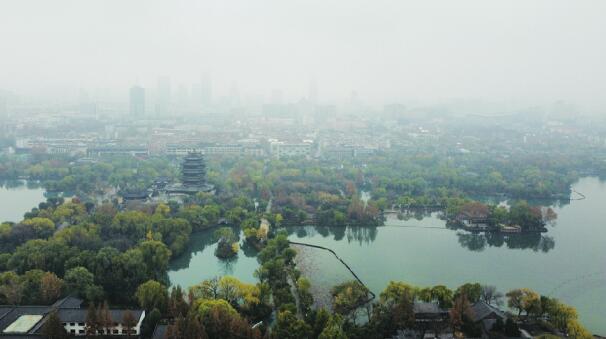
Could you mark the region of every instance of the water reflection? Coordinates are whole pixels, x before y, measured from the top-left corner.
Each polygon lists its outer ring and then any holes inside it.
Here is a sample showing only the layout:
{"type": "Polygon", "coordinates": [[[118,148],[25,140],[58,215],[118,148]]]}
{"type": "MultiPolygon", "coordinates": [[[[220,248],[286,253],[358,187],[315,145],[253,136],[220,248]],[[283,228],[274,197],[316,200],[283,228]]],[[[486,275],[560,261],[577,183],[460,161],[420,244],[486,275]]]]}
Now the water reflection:
{"type": "Polygon", "coordinates": [[[285,229],[289,236],[295,235],[299,239],[304,239],[318,234],[325,238],[332,237],[333,240],[338,241],[345,240],[349,243],[369,244],[375,241],[378,233],[378,227],[372,226],[349,226],[345,227],[327,226],[300,226],[295,227],[287,227],[285,229]]]}
{"type": "Polygon", "coordinates": [[[213,230],[204,230],[199,232],[193,233],[190,238],[190,241],[188,246],[188,250],[178,257],[172,260],[170,264],[172,270],[178,270],[188,268],[193,255],[197,253],[201,252],[207,247],[214,244],[216,241],[213,235],[213,230]]]}
{"type": "Polygon", "coordinates": [[[413,209],[407,209],[399,211],[397,215],[397,219],[403,221],[407,221],[413,219],[420,221],[424,219],[432,216],[432,214],[440,210],[421,208],[417,208],[413,209]]]}
{"type": "Polygon", "coordinates": [[[495,247],[500,248],[505,244],[508,249],[530,249],[536,252],[540,251],[546,253],[553,249],[555,246],[555,240],[550,236],[539,233],[535,233],[513,234],[505,235],[501,233],[494,232],[486,233],[479,233],[457,232],[458,241],[461,246],[471,251],[479,252],[483,251],[486,247],[495,247]]]}
{"type": "MultiPolygon", "coordinates": [[[[476,233],[472,233],[455,229],[444,229],[448,232],[455,232],[459,244],[464,248],[474,252],[480,252],[489,247],[493,247],[500,248],[504,246],[510,249],[529,249],[533,251],[546,253],[555,248],[555,240],[551,236],[539,233],[507,234],[496,232],[476,233]]],[[[324,238],[331,238],[335,241],[340,241],[345,240],[349,243],[357,243],[360,245],[368,245],[374,242],[378,236],[379,229],[387,226],[349,226],[345,227],[325,226],[303,226],[299,227],[288,227],[284,228],[288,234],[302,240],[312,237],[316,235],[320,235],[324,238]]],[[[416,210],[409,213],[400,213],[397,220],[410,220],[410,218],[423,218],[434,217],[431,211],[416,210]]],[[[414,227],[431,229],[440,227],[419,225],[414,227]]],[[[248,253],[248,249],[243,248],[247,256],[252,255],[253,252],[248,253]]],[[[394,226],[387,227],[413,227],[408,225],[394,226]]]]}

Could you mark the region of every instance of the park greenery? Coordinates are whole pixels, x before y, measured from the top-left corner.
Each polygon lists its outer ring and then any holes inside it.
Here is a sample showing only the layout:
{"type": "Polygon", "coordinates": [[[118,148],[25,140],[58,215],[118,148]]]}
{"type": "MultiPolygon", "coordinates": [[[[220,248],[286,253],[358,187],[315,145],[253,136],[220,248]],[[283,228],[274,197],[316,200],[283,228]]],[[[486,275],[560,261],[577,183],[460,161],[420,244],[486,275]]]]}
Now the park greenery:
{"type": "MultiPolygon", "coordinates": [[[[25,214],[19,223],[0,223],[0,302],[13,305],[50,304],[61,296],[76,295],[88,302],[91,323],[100,326],[108,304],[144,308],[148,313],[144,325],[144,336],[148,338],[156,325],[163,322],[168,325],[168,338],[384,338],[403,328],[416,328],[414,305],[419,302],[431,302],[449,311],[449,325],[462,335],[477,335],[478,327],[468,319],[470,306],[479,301],[499,305],[505,297],[493,287],[467,283],[454,290],[442,285],[426,288],[415,287],[402,282],[393,282],[372,302],[368,288],[358,281],[349,281],[333,287],[331,309],[315,308],[309,282],[295,266],[295,253],[284,232],[274,231],[279,227],[306,223],[325,226],[381,225],[384,210],[439,206],[448,217],[469,216],[484,217],[492,225],[519,225],[526,231],[538,231],[555,218],[554,211],[527,203],[524,199],[569,197],[571,183],[578,178],[575,163],[565,159],[519,158],[508,161],[477,155],[442,157],[419,154],[408,155],[379,154],[366,163],[296,160],[212,159],[207,178],[218,188],[215,194],[201,193],[186,197],[180,202],[123,204],[112,196],[111,191],[148,188],[158,176],[178,180],[178,162],[159,158],[140,159],[129,157],[119,157],[83,162],[67,157],[9,157],[0,163],[0,179],[15,179],[26,173],[29,180],[37,180],[49,191],[72,192],[76,198],[50,198],[25,214]],[[169,261],[186,252],[191,233],[215,227],[220,224],[229,225],[216,230],[217,256],[229,259],[240,251],[239,237],[232,227],[241,229],[247,242],[258,250],[257,284],[243,283],[232,277],[222,277],[203,281],[185,290],[170,286],[167,275],[169,261]],[[517,199],[507,207],[483,203],[471,197],[476,194],[504,196],[517,199]]],[[[528,289],[515,289],[506,294],[508,307],[515,311],[506,323],[495,325],[495,333],[517,334],[517,323],[528,321],[544,323],[573,338],[590,338],[589,334],[580,324],[574,308],[528,289]]],[[[48,326],[49,334],[58,329],[48,326]]]]}

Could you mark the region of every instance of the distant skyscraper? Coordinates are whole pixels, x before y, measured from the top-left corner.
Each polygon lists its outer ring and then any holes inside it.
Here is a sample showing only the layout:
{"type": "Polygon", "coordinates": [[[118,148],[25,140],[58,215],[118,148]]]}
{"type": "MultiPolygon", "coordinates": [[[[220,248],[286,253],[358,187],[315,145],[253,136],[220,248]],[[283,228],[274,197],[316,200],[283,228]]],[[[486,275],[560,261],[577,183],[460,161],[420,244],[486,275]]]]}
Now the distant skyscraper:
{"type": "Polygon", "coordinates": [[[171,92],[170,77],[160,77],[157,84],[156,103],[155,112],[157,116],[168,116],[170,113],[171,96],[171,92]]]}
{"type": "Polygon", "coordinates": [[[130,115],[134,117],[141,117],[145,115],[145,89],[136,85],[130,88],[130,115]]]}
{"type": "Polygon", "coordinates": [[[200,78],[200,83],[195,83],[192,87],[191,97],[193,108],[198,110],[204,113],[208,113],[210,107],[212,103],[212,84],[210,76],[208,73],[204,73],[200,78]]]}

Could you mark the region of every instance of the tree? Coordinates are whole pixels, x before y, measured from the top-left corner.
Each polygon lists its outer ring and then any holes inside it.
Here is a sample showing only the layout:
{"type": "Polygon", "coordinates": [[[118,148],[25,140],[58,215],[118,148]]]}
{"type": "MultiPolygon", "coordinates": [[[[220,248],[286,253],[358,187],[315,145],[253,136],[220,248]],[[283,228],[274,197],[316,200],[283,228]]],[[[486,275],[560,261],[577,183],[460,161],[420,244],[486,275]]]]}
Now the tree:
{"type": "Polygon", "coordinates": [[[21,223],[29,227],[30,226],[37,238],[47,238],[52,235],[56,228],[54,222],[47,218],[35,217],[30,219],[26,219],[21,223]]]}
{"type": "Polygon", "coordinates": [[[369,290],[358,281],[353,280],[337,285],[330,291],[333,298],[333,308],[336,313],[346,316],[351,316],[351,319],[355,322],[356,313],[355,312],[357,309],[368,301],[369,290]]]}
{"type": "Polygon", "coordinates": [[[325,328],[329,321],[331,316],[329,312],[325,308],[321,308],[312,314],[312,321],[308,321],[313,324],[312,334],[312,338],[317,338],[325,328]]]}
{"type": "Polygon", "coordinates": [[[455,296],[460,295],[465,295],[470,303],[474,303],[478,302],[481,298],[482,294],[482,286],[478,283],[467,283],[463,285],[456,289],[455,296]]]}
{"type": "Polygon", "coordinates": [[[103,330],[104,332],[109,334],[113,325],[113,320],[110,312],[108,303],[105,301],[99,308],[97,312],[97,319],[99,326],[99,328],[103,330]]]}
{"type": "Polygon", "coordinates": [[[147,311],[155,309],[162,311],[166,310],[168,295],[166,287],[160,283],[154,280],[149,280],[138,287],[135,295],[136,295],[139,305],[147,311]]]}
{"type": "Polygon", "coordinates": [[[522,311],[525,311],[527,315],[535,310],[540,307],[540,295],[537,293],[527,288],[522,288],[520,289],[514,289],[507,293],[508,301],[508,306],[517,310],[518,310],[518,316],[521,315],[522,311]]]}
{"type": "Polygon", "coordinates": [[[68,334],[62,324],[61,320],[58,315],[57,311],[52,311],[49,315],[47,319],[44,323],[42,329],[42,334],[45,338],[52,339],[68,339],[68,334]]]}
{"type": "MultiPolygon", "coordinates": [[[[173,318],[177,318],[179,316],[183,316],[187,314],[189,309],[189,305],[186,302],[184,298],[183,291],[180,286],[172,287],[171,291],[168,306],[169,316],[170,314],[173,318]]],[[[189,302],[193,304],[194,298],[189,302]]]]}
{"type": "Polygon", "coordinates": [[[283,221],[284,219],[281,213],[276,213],[274,219],[276,228],[277,227],[279,227],[283,221]]]}
{"type": "Polygon", "coordinates": [[[90,303],[88,307],[86,317],[86,322],[85,320],[86,326],[85,331],[87,336],[96,336],[100,328],[100,324],[98,314],[94,304],[90,303]]]}
{"type": "Polygon", "coordinates": [[[273,337],[281,339],[292,339],[307,338],[311,333],[311,327],[302,320],[297,319],[297,317],[290,311],[286,310],[278,313],[276,324],[273,331],[272,336],[273,337]]]}
{"type": "Polygon", "coordinates": [[[50,272],[46,272],[43,276],[40,283],[40,290],[42,299],[44,303],[50,303],[58,299],[61,295],[64,284],[63,280],[57,277],[54,273],[50,272]]]}
{"type": "Polygon", "coordinates": [[[159,215],[163,217],[168,217],[171,211],[170,207],[168,205],[161,203],[156,206],[154,213],[159,215]]]}
{"type": "Polygon", "coordinates": [[[162,272],[165,272],[168,268],[168,263],[171,256],[171,252],[163,242],[154,240],[145,240],[137,247],[141,252],[145,265],[146,263],[148,277],[153,277],[157,279],[161,277],[162,272]]]}
{"type": "Polygon", "coordinates": [[[337,314],[331,316],[322,332],[318,337],[318,339],[348,339],[342,327],[343,325],[343,320],[341,316],[337,314]]]}
{"type": "Polygon", "coordinates": [[[93,274],[89,272],[86,268],[80,266],[71,269],[66,272],[65,277],[65,282],[69,291],[76,294],[81,297],[86,297],[87,290],[94,285],[94,278],[93,274]]]}
{"type": "Polygon", "coordinates": [[[125,331],[126,329],[127,337],[129,337],[133,334],[135,325],[136,325],[137,321],[134,316],[130,310],[127,310],[123,312],[122,321],[122,326],[125,331]]]}
{"type": "Polygon", "coordinates": [[[225,300],[222,299],[208,300],[201,299],[196,302],[196,309],[201,318],[204,319],[210,315],[211,311],[216,310],[220,310],[220,312],[231,316],[235,316],[238,315],[237,311],[225,300]]]}
{"type": "Polygon", "coordinates": [[[586,329],[585,329],[576,319],[571,321],[567,324],[567,332],[570,337],[576,339],[591,339],[595,337],[586,329]]]}
{"type": "Polygon", "coordinates": [[[470,305],[465,294],[460,294],[455,298],[453,307],[449,310],[451,323],[454,329],[461,330],[464,324],[466,319],[469,315],[470,309],[470,305]]]}
{"type": "Polygon", "coordinates": [[[492,305],[493,304],[497,305],[501,305],[502,303],[503,294],[500,292],[498,292],[496,286],[488,285],[483,285],[482,288],[481,299],[488,304],[492,305]]]}
{"type": "Polygon", "coordinates": [[[199,319],[199,317],[193,313],[189,313],[186,319],[186,324],[184,332],[184,338],[199,339],[204,339],[208,338],[207,334],[199,319]]]}
{"type": "Polygon", "coordinates": [[[1,283],[0,288],[0,294],[4,296],[7,302],[12,305],[16,305],[20,303],[23,297],[24,287],[22,283],[21,278],[14,271],[3,272],[0,278],[1,283]]]}
{"type": "Polygon", "coordinates": [[[425,288],[418,291],[418,297],[422,300],[428,302],[434,302],[438,303],[439,307],[447,309],[451,307],[453,302],[453,292],[445,286],[441,285],[437,285],[430,288],[425,288]]]}
{"type": "Polygon", "coordinates": [[[41,289],[40,289],[42,277],[43,277],[45,273],[44,271],[37,269],[26,271],[20,278],[21,284],[23,288],[23,297],[22,302],[26,304],[40,303],[42,298],[41,297],[41,289]]]}
{"type": "Polygon", "coordinates": [[[218,244],[215,251],[215,255],[220,258],[228,258],[237,255],[239,249],[236,236],[231,228],[228,227],[224,227],[219,229],[215,232],[215,236],[218,240],[218,244]]]}
{"type": "Polygon", "coordinates": [[[554,305],[550,308],[548,313],[551,323],[561,331],[566,331],[568,325],[571,321],[575,320],[579,317],[575,308],[571,306],[563,304],[556,300],[554,305]]]}
{"type": "Polygon", "coordinates": [[[247,321],[241,318],[237,311],[226,301],[221,299],[211,300],[207,300],[199,299],[194,304],[194,312],[201,320],[208,337],[213,338],[231,338],[250,337],[254,338],[259,336],[258,330],[252,330],[247,321]]]}
{"type": "Polygon", "coordinates": [[[414,298],[416,294],[416,289],[412,286],[403,282],[390,281],[385,289],[381,292],[380,297],[380,303],[394,303],[398,302],[403,295],[408,295],[414,298]]]}
{"type": "Polygon", "coordinates": [[[516,201],[510,208],[510,220],[512,223],[520,225],[523,229],[528,230],[533,230],[538,228],[543,227],[544,223],[541,210],[539,208],[530,206],[527,201],[516,201]]]}

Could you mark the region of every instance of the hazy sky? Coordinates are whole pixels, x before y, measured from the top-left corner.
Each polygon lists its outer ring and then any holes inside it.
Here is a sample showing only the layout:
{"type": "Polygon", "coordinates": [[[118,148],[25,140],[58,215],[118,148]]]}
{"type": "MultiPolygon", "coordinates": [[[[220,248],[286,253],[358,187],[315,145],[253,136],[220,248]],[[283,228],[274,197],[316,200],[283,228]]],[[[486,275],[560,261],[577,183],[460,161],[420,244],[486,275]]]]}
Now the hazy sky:
{"type": "Polygon", "coordinates": [[[170,75],[174,89],[181,83],[190,86],[206,71],[212,74],[214,94],[223,95],[235,81],[242,92],[269,97],[272,89],[281,88],[287,100],[306,96],[310,79],[316,77],[321,100],[346,100],[354,89],[365,101],[377,103],[414,99],[479,98],[490,100],[530,100],[545,101],[561,99],[595,107],[606,107],[606,0],[554,0],[473,0],[418,1],[354,0],[220,0],[215,1],[85,0],[0,0],[0,88],[24,92],[43,92],[55,89],[108,88],[121,94],[137,80],[147,88],[155,87],[158,75],[170,75]]]}

